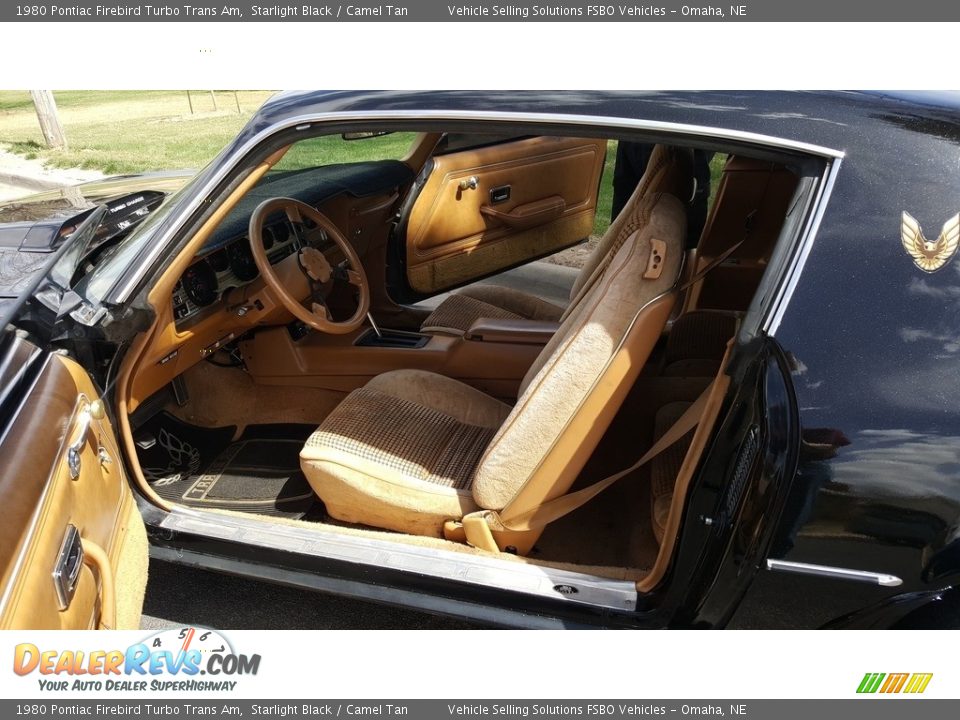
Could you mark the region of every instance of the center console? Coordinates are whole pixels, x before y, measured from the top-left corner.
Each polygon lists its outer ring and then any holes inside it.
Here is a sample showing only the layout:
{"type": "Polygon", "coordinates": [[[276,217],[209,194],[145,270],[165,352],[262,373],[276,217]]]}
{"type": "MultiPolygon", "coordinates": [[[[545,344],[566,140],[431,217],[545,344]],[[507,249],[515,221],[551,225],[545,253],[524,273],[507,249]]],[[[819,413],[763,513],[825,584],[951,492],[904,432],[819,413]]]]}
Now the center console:
{"type": "Polygon", "coordinates": [[[338,336],[315,333],[296,339],[283,327],[270,328],[241,343],[240,347],[246,367],[258,384],[308,386],[346,392],[362,386],[374,376],[395,369],[420,369],[452,377],[498,398],[515,399],[522,379],[543,348],[557,330],[559,324],[522,320],[496,320],[480,319],[461,337],[425,334],[398,330],[365,327],[353,333],[338,336]]]}

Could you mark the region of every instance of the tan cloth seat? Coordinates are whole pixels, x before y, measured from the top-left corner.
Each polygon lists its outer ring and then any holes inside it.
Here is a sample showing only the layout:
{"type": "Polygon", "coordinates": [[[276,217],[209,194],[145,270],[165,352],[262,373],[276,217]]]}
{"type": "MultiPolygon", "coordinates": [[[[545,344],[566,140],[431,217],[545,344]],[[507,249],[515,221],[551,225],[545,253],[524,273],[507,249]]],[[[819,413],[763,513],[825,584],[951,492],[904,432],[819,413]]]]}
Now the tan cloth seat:
{"type": "Polygon", "coordinates": [[[569,489],[609,425],[660,336],[675,301],[686,230],[685,205],[674,196],[656,193],[635,204],[636,228],[613,252],[605,272],[588,289],[527,373],[513,409],[455,380],[426,372],[394,371],[377,377],[348,396],[308,441],[301,453],[301,465],[309,482],[333,518],[415,534],[456,537],[461,518],[467,539],[480,546],[528,552],[541,531],[514,532],[502,524],[513,514],[525,512],[569,489]],[[480,520],[489,542],[469,539],[480,520]]]}
{"type": "Polygon", "coordinates": [[[654,192],[671,194],[686,201],[692,194],[694,181],[691,151],[659,144],[653,150],[648,166],[635,191],[621,213],[610,226],[579,273],[571,289],[569,306],[562,307],[521,291],[492,285],[480,285],[463,289],[445,299],[421,325],[421,332],[461,335],[479,318],[508,319],[525,319],[554,322],[564,320],[590,287],[605,271],[613,254],[637,228],[639,203],[654,192]]]}

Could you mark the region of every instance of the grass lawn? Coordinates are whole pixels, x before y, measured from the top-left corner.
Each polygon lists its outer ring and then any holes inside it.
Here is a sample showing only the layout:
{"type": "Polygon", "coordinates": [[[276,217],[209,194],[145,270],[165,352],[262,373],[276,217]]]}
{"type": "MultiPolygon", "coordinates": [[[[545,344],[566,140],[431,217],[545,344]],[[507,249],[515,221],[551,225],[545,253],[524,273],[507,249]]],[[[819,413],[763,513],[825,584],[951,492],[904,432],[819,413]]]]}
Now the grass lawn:
{"type": "Polygon", "coordinates": [[[233,92],[215,92],[218,110],[214,111],[213,100],[209,92],[191,92],[195,113],[191,114],[186,91],[58,91],[54,93],[69,146],[68,150],[50,150],[45,147],[29,93],[25,91],[1,91],[0,96],[0,143],[6,144],[11,151],[32,158],[39,158],[56,167],[76,167],[99,170],[109,175],[144,171],[202,167],[242,128],[252,114],[272,93],[268,91],[240,91],[237,95],[241,111],[238,115],[233,92]]]}
{"type": "MultiPolygon", "coordinates": [[[[109,175],[159,170],[203,167],[237,134],[252,114],[273,92],[267,91],[239,91],[235,99],[233,91],[215,91],[216,108],[209,92],[191,92],[194,111],[191,115],[186,91],[55,91],[55,97],[69,147],[65,150],[50,150],[45,147],[29,93],[25,91],[0,91],[0,143],[24,157],[40,159],[56,167],[94,169],[109,175]]],[[[413,138],[413,133],[396,133],[391,135],[347,142],[336,136],[312,139],[296,146],[281,160],[281,168],[309,167],[317,164],[402,157],[413,138]]],[[[603,234],[609,224],[616,142],[609,141],[594,230],[596,235],[603,234]]],[[[712,192],[716,191],[724,157],[717,155],[711,162],[712,192]]]]}

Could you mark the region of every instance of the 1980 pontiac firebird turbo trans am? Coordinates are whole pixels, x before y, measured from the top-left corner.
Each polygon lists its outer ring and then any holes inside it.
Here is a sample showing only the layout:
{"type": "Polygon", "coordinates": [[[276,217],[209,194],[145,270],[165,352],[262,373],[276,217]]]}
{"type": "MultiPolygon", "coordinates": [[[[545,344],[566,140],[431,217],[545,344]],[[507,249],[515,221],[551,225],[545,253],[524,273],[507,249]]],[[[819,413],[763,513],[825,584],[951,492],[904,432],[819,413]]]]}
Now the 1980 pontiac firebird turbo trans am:
{"type": "Polygon", "coordinates": [[[127,627],[138,623],[149,557],[511,626],[704,627],[727,626],[956,627],[960,505],[960,266],[955,258],[960,230],[960,100],[933,94],[798,93],[342,92],[282,94],[270,100],[214,162],[127,232],[100,231],[116,207],[82,202],[47,249],[50,262],[3,311],[0,473],[3,628],[127,627]],[[650,163],[626,204],[579,269],[540,261],[590,236],[609,140],[652,146],[650,163]],[[699,196],[694,150],[711,152],[719,169],[701,233],[687,231],[699,196]]]}

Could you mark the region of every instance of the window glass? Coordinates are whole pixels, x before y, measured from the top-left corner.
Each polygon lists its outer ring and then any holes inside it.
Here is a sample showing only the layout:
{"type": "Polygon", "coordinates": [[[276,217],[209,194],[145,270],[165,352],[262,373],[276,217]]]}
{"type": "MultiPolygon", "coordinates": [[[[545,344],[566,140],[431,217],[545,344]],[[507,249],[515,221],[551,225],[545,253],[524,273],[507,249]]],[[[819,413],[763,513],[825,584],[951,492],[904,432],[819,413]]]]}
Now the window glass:
{"type": "Polygon", "coordinates": [[[328,135],[305,139],[294,144],[274,167],[271,172],[287,172],[326,165],[385,160],[399,160],[407,155],[417,134],[410,132],[396,132],[350,140],[346,140],[340,135],[328,135]]]}

